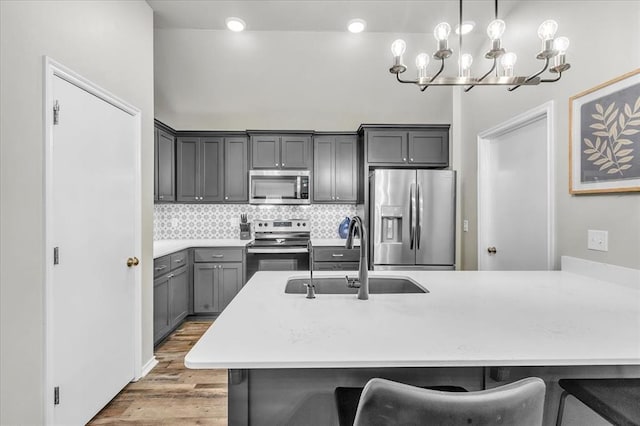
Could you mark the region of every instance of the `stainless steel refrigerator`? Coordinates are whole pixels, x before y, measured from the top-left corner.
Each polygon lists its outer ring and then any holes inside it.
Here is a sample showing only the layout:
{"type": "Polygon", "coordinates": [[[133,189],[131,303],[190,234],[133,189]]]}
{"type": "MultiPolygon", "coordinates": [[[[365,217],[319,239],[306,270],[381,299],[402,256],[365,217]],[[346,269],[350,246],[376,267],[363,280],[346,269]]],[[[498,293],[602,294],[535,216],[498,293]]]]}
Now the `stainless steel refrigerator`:
{"type": "Polygon", "coordinates": [[[456,175],[454,170],[423,170],[377,169],[370,176],[370,232],[371,256],[373,269],[416,269],[455,270],[455,197],[456,175]]]}

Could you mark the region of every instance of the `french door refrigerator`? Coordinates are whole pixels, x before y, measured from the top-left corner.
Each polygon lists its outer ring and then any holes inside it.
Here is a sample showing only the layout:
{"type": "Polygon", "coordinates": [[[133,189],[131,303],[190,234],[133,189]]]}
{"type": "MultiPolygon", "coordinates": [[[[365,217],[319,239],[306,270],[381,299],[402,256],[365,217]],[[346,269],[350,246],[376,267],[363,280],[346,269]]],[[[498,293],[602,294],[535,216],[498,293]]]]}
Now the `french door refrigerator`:
{"type": "Polygon", "coordinates": [[[456,176],[455,171],[449,170],[381,169],[376,169],[370,176],[370,241],[372,265],[374,270],[395,269],[400,270],[416,269],[455,270],[455,194],[456,176]]]}

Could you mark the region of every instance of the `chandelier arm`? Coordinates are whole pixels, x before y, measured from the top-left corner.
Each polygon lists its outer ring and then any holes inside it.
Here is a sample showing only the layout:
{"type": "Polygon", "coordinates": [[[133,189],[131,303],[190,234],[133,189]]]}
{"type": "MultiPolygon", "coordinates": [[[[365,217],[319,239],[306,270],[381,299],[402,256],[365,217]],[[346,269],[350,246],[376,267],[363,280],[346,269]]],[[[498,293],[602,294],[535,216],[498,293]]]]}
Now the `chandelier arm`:
{"type": "Polygon", "coordinates": [[[430,84],[432,82],[443,72],[445,64],[445,60],[443,57],[441,60],[441,65],[439,70],[429,81],[430,84]]]}
{"type": "Polygon", "coordinates": [[[403,80],[399,77],[399,73],[395,73],[396,75],[397,81],[399,81],[401,83],[413,84],[417,84],[419,82],[416,80],[403,80]]]}
{"type": "MultiPolygon", "coordinates": [[[[482,76],[477,80],[478,82],[481,81],[494,71],[496,67],[497,63],[497,59],[495,57],[493,60],[493,64],[490,70],[482,76]]],[[[467,92],[471,90],[476,85],[472,85],[466,88],[465,88],[464,92],[467,92]]]]}
{"type": "Polygon", "coordinates": [[[559,72],[557,77],[554,79],[541,79],[540,82],[542,83],[555,82],[559,80],[560,80],[562,73],[563,72],[559,72]]]}
{"type": "MultiPolygon", "coordinates": [[[[549,58],[545,58],[545,64],[543,68],[538,72],[537,73],[530,76],[524,81],[528,82],[536,77],[537,77],[545,71],[547,70],[549,63],[549,58]]],[[[522,85],[518,85],[507,89],[509,91],[513,91],[520,87],[522,85]]]]}

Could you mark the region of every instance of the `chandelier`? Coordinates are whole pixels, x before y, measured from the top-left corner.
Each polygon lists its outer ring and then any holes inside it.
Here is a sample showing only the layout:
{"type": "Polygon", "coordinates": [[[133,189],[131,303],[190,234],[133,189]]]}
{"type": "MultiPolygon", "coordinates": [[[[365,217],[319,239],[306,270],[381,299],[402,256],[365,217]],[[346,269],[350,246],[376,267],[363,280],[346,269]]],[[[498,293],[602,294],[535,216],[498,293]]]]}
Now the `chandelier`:
{"type": "MultiPolygon", "coordinates": [[[[437,42],[437,50],[432,54],[433,58],[440,61],[440,68],[433,76],[429,76],[427,69],[429,61],[429,55],[425,53],[418,54],[415,61],[417,69],[417,78],[413,80],[400,79],[400,74],[407,70],[402,57],[406,49],[406,44],[404,40],[400,39],[394,41],[391,46],[395,64],[388,70],[396,76],[398,82],[403,83],[416,84],[422,92],[431,86],[466,86],[465,93],[477,85],[496,86],[512,86],[507,89],[512,91],[523,85],[537,85],[541,83],[548,83],[560,80],[562,73],[570,68],[570,64],[566,62],[566,52],[569,46],[569,39],[565,37],[555,37],[558,26],[555,20],[546,20],[538,27],[538,36],[542,42],[542,47],[536,58],[545,61],[541,70],[529,76],[514,76],[514,69],[517,59],[516,54],[503,48],[501,39],[506,27],[505,21],[498,19],[498,0],[495,0],[495,19],[488,25],[487,30],[491,48],[485,54],[485,58],[492,61],[492,65],[486,73],[479,77],[471,77],[470,70],[473,60],[472,55],[465,53],[459,55],[457,76],[441,76],[445,66],[445,62],[453,53],[448,44],[448,40],[452,27],[446,22],[439,23],[434,30],[434,36],[437,42]],[[539,77],[547,70],[558,75],[554,78],[544,79],[539,77]]],[[[458,28],[460,52],[462,52],[462,0],[459,1],[459,24],[458,28]]]]}

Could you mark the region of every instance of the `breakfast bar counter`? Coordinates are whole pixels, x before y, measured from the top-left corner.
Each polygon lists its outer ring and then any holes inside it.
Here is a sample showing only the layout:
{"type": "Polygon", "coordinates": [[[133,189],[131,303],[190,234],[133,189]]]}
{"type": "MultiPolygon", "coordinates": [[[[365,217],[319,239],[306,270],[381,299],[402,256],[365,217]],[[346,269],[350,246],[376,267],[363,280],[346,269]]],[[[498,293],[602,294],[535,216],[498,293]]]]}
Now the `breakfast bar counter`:
{"type": "MultiPolygon", "coordinates": [[[[286,281],[293,276],[309,276],[304,272],[257,272],[186,357],[184,362],[188,368],[229,368],[229,424],[335,424],[332,393],[336,386],[363,386],[370,377],[383,377],[418,385],[458,385],[473,391],[499,384],[490,382],[490,369],[513,371],[512,380],[521,375],[536,375],[548,381],[546,423],[550,425],[560,392],[548,385],[563,377],[640,377],[640,288],[564,271],[491,272],[463,271],[370,271],[370,277],[406,275],[429,292],[418,294],[371,294],[369,300],[358,300],[354,294],[317,294],[316,299],[307,299],[304,294],[285,294],[286,281]]],[[[338,274],[314,272],[314,279],[338,274]]]]}

